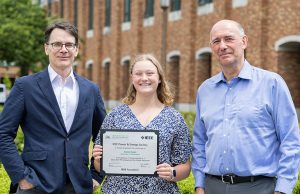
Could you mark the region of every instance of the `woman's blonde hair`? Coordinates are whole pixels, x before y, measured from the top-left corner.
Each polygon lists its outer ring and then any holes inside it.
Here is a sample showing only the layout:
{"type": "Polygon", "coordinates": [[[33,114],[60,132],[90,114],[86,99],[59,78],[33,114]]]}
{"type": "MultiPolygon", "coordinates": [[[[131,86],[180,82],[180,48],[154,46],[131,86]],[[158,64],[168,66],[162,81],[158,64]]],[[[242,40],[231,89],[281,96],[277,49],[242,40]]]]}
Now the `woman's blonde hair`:
{"type": "MultiPolygon", "coordinates": [[[[132,71],[135,64],[140,61],[149,61],[155,65],[157,69],[159,76],[160,81],[162,81],[158,84],[157,93],[158,98],[164,105],[168,106],[170,106],[173,104],[174,100],[174,95],[171,91],[170,84],[167,82],[164,71],[161,65],[158,61],[153,55],[149,54],[142,54],[136,56],[131,63],[129,70],[130,75],[132,75],[132,71]]],[[[126,96],[122,100],[123,103],[130,105],[134,103],[136,99],[136,90],[133,85],[134,84],[130,83],[126,96]]]]}

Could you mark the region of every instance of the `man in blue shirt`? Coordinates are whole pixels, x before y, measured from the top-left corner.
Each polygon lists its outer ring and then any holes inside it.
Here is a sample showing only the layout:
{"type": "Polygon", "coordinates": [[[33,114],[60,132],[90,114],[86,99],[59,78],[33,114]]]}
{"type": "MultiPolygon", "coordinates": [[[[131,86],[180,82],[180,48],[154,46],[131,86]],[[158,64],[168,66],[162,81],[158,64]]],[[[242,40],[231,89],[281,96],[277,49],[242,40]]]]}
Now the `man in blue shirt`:
{"type": "Polygon", "coordinates": [[[276,194],[283,193],[290,194],[297,179],[300,157],[300,139],[298,123],[296,112],[288,87],[282,78],[278,74],[251,66],[245,58],[244,52],[247,46],[248,40],[241,25],[233,20],[221,20],[214,25],[210,34],[210,45],[214,55],[220,64],[222,72],[205,81],[198,89],[196,104],[196,116],[194,128],[192,169],[195,179],[196,194],[246,194],[250,193],[265,194],[276,194]]]}

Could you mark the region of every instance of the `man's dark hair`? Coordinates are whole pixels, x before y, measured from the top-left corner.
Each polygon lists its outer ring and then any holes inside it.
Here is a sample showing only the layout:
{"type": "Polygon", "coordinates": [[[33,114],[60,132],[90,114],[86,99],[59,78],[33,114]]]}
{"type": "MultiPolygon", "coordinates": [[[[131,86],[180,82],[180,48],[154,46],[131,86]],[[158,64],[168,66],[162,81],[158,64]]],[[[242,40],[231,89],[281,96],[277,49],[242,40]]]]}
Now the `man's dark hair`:
{"type": "Polygon", "coordinates": [[[72,24],[68,22],[58,21],[60,22],[56,22],[48,26],[46,30],[45,29],[44,38],[45,43],[48,43],[49,39],[51,34],[54,29],[61,29],[69,33],[73,36],[75,37],[75,44],[78,45],[78,31],[76,27],[72,24]]]}

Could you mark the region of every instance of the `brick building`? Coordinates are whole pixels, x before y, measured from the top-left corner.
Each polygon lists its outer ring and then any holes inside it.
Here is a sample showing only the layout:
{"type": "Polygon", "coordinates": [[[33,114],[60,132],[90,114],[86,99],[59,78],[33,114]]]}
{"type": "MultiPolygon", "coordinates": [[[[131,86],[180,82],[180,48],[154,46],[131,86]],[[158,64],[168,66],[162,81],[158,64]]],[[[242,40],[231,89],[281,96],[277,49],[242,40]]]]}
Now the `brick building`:
{"type": "MultiPolygon", "coordinates": [[[[209,45],[209,33],[213,24],[220,19],[232,19],[241,23],[244,27],[249,39],[249,43],[246,53],[246,58],[252,65],[276,72],[283,76],[289,87],[299,115],[300,112],[300,0],[271,1],[267,0],[171,0],[171,5],[167,10],[166,66],[167,78],[173,83],[176,90],[176,107],[181,110],[195,110],[195,96],[197,88],[206,79],[220,71],[217,61],[212,57],[209,45]]],[[[125,95],[129,79],[128,67],[131,59],[138,53],[153,53],[164,65],[164,59],[162,43],[163,39],[163,10],[160,6],[160,0],[45,0],[40,2],[47,9],[48,15],[61,17],[77,25],[82,40],[80,46],[80,58],[74,65],[76,71],[97,83],[100,87],[107,106],[112,107],[118,104],[120,99],[125,95]]]]}

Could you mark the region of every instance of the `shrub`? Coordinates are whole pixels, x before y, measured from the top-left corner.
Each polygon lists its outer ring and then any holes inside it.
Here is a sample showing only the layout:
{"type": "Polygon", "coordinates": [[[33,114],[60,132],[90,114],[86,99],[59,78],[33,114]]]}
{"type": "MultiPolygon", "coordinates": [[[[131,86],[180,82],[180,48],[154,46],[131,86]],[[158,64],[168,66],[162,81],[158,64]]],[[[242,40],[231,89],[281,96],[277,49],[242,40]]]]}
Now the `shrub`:
{"type": "Polygon", "coordinates": [[[194,178],[192,173],[189,174],[191,175],[187,178],[181,181],[177,182],[177,184],[179,188],[181,194],[193,194],[194,192],[194,178]]]}
{"type": "Polygon", "coordinates": [[[9,190],[10,180],[3,166],[3,164],[0,164],[0,193],[8,193],[9,190]]]}
{"type": "Polygon", "coordinates": [[[10,90],[12,86],[12,83],[7,74],[6,73],[3,79],[3,82],[8,90],[10,90]]]}
{"type": "Polygon", "coordinates": [[[193,134],[194,123],[195,117],[195,112],[181,112],[182,115],[187,125],[190,130],[190,136],[192,140],[193,134]]]}
{"type": "Polygon", "coordinates": [[[300,172],[299,170],[298,179],[298,180],[293,190],[293,194],[300,194],[300,172]]]}

